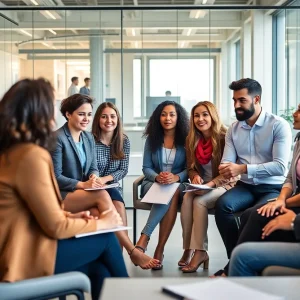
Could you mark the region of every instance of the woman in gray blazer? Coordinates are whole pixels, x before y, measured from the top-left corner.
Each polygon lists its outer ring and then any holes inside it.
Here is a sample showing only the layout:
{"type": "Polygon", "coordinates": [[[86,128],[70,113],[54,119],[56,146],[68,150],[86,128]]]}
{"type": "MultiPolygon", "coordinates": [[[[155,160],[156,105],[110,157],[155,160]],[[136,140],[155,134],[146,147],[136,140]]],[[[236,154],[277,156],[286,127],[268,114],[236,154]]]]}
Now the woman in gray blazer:
{"type": "MultiPolygon", "coordinates": [[[[110,210],[115,211],[115,208],[109,195],[106,190],[99,190],[87,191],[86,189],[102,187],[98,172],[94,137],[90,133],[86,132],[87,127],[91,120],[92,114],[92,100],[89,96],[80,94],[75,94],[63,100],[61,104],[61,112],[67,121],[61,128],[57,130],[57,144],[56,148],[52,153],[55,174],[64,203],[65,210],[75,213],[86,210],[90,210],[92,214],[96,217],[102,213],[110,210]]],[[[121,245],[125,247],[133,263],[144,269],[149,269],[156,265],[158,261],[136,250],[125,231],[120,231],[116,233],[121,245]]]]}

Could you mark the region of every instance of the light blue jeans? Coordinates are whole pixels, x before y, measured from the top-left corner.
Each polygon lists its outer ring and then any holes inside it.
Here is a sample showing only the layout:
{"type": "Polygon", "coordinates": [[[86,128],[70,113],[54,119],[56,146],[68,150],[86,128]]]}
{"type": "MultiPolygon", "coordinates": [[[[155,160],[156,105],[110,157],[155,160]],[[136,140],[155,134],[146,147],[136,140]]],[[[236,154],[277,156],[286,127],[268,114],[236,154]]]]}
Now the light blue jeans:
{"type": "Polygon", "coordinates": [[[230,262],[229,269],[229,276],[256,276],[260,274],[266,267],[274,265],[295,268],[300,268],[300,243],[269,242],[248,242],[239,245],[233,250],[230,262]]]}
{"type": "Polygon", "coordinates": [[[160,222],[167,212],[169,208],[172,201],[173,200],[171,200],[168,205],[162,204],[153,204],[151,210],[146,224],[143,230],[142,229],[142,234],[146,234],[149,238],[156,227],[160,222]]]}

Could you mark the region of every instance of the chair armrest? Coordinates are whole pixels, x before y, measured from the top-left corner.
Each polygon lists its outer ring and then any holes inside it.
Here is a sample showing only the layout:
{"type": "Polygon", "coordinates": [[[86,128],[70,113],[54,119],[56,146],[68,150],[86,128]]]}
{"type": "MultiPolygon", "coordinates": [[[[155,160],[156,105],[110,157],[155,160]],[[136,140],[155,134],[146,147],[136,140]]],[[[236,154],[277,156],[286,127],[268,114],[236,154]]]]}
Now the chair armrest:
{"type": "Polygon", "coordinates": [[[139,199],[138,190],[139,184],[140,186],[145,176],[143,175],[139,176],[133,183],[133,203],[139,199]]]}
{"type": "Polygon", "coordinates": [[[266,268],[265,268],[262,273],[263,276],[300,276],[300,269],[291,268],[287,267],[277,266],[270,266],[266,268]]]}
{"type": "Polygon", "coordinates": [[[79,291],[90,293],[91,287],[89,279],[85,274],[78,272],[71,272],[50,276],[42,277],[9,283],[0,283],[0,291],[1,299],[12,300],[20,300],[40,298],[49,299],[50,296],[56,294],[66,291],[75,290],[81,290],[79,291]]]}

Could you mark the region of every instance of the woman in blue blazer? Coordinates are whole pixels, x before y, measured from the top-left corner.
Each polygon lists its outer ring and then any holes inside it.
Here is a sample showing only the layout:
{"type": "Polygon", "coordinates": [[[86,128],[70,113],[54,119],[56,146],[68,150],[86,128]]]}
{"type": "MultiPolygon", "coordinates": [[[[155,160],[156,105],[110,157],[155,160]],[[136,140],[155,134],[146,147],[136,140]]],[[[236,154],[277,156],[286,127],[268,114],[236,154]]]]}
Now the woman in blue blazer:
{"type": "MultiPolygon", "coordinates": [[[[89,96],[80,94],[75,94],[62,101],[61,108],[61,112],[68,122],[57,131],[57,144],[56,148],[52,153],[55,174],[64,203],[65,210],[75,213],[82,211],[89,210],[95,218],[105,211],[114,211],[116,210],[109,195],[106,190],[101,190],[87,191],[84,189],[95,188],[99,188],[103,186],[97,167],[97,162],[95,146],[95,141],[91,134],[85,131],[92,117],[92,100],[89,96]]],[[[135,249],[135,248],[125,231],[120,231],[116,233],[120,243],[128,252],[133,263],[144,269],[148,269],[156,265],[157,261],[135,249]]]]}
{"type": "Polygon", "coordinates": [[[160,263],[152,269],[157,270],[162,269],[162,264],[164,248],[176,220],[178,203],[182,200],[182,190],[184,189],[183,182],[187,181],[186,156],[184,145],[188,133],[189,125],[187,113],[183,107],[172,101],[166,101],[158,105],[150,118],[143,135],[147,137],[144,150],[143,167],[143,172],[145,176],[141,189],[142,197],[146,194],[154,182],[162,184],[169,184],[177,182],[181,183],[168,205],[160,204],[153,204],[149,217],[136,247],[144,252],[151,235],[156,226],[160,223],[159,241],[154,254],[154,258],[158,259],[160,263]]]}

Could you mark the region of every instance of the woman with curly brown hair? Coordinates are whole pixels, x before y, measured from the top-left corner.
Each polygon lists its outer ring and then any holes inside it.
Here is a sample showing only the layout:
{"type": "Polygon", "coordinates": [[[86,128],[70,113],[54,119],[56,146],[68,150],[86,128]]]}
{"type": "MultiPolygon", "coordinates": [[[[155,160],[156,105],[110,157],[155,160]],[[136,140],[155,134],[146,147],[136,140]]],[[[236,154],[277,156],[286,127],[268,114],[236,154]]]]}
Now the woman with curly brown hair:
{"type": "Polygon", "coordinates": [[[173,228],[177,215],[177,209],[182,199],[182,192],[184,188],[183,182],[187,182],[186,159],[186,155],[184,147],[185,141],[189,128],[187,112],[182,106],[172,101],[165,101],[157,106],[149,120],[144,134],[147,138],[145,145],[143,163],[143,171],[145,178],[141,187],[141,193],[143,197],[146,194],[155,181],[161,184],[169,184],[177,182],[181,183],[168,205],[160,204],[153,204],[151,210],[150,214],[136,247],[144,252],[151,235],[156,226],[160,223],[159,236],[159,240],[154,254],[154,258],[158,259],[161,263],[151,269],[158,270],[162,269],[163,254],[165,245],[173,228]]]}

